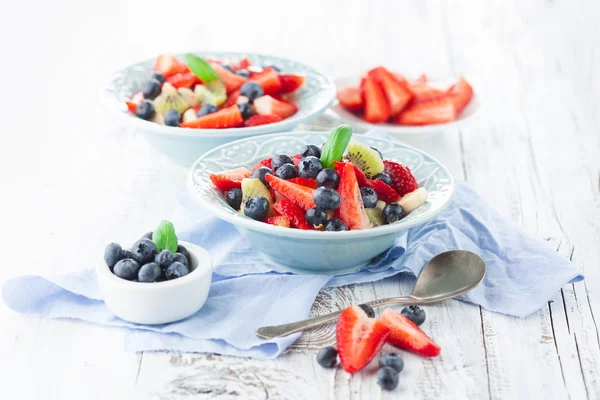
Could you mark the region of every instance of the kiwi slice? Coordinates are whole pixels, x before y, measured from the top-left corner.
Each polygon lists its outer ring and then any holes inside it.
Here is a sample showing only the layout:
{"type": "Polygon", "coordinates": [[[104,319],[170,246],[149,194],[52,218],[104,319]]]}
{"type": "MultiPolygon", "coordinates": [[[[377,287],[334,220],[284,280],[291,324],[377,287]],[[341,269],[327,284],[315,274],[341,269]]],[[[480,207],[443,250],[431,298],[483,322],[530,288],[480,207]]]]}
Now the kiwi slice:
{"type": "Polygon", "coordinates": [[[186,87],[182,87],[177,90],[180,95],[184,98],[191,108],[192,107],[193,107],[199,104],[200,104],[197,97],[194,92],[190,89],[186,87]]]}
{"type": "Polygon", "coordinates": [[[372,148],[362,143],[352,139],[347,146],[348,152],[348,157],[352,163],[364,172],[368,177],[372,177],[375,175],[384,171],[384,164],[378,152],[372,148]]]}
{"type": "Polygon", "coordinates": [[[217,100],[214,94],[204,85],[196,85],[194,91],[195,94],[199,102],[204,105],[205,104],[215,105],[216,107],[217,100]]]}
{"type": "MultiPolygon", "coordinates": [[[[244,214],[243,213],[244,208],[247,201],[251,198],[259,196],[265,197],[272,206],[273,200],[271,196],[271,192],[267,188],[258,178],[246,178],[241,181],[242,196],[242,203],[240,209],[240,213],[244,214]]],[[[273,216],[275,214],[272,208],[270,208],[268,216],[273,216]]]]}
{"type": "Polygon", "coordinates": [[[190,107],[188,103],[177,91],[172,85],[168,83],[164,83],[162,88],[161,93],[154,101],[154,107],[157,113],[164,114],[170,109],[174,109],[180,114],[186,111],[190,107]]]}
{"type": "Polygon", "coordinates": [[[215,105],[218,106],[222,105],[227,99],[226,87],[220,79],[216,79],[207,83],[206,84],[207,89],[214,95],[216,103],[215,105]]]}
{"type": "Polygon", "coordinates": [[[376,208],[366,208],[365,210],[367,214],[369,220],[372,224],[375,227],[383,225],[382,212],[380,209],[376,208]]]}

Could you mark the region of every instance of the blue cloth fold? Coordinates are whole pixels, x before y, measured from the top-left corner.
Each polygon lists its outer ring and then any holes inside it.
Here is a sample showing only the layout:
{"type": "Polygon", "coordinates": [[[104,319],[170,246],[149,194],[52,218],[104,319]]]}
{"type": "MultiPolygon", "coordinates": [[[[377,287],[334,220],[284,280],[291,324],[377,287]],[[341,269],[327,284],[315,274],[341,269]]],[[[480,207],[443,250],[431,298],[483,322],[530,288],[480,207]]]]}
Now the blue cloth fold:
{"type": "Polygon", "coordinates": [[[99,324],[126,328],[125,349],[133,351],[156,350],[174,350],[215,353],[262,358],[273,358],[280,354],[298,338],[298,334],[266,341],[257,338],[254,331],[261,326],[280,324],[306,318],[320,288],[381,280],[400,273],[407,273],[416,276],[432,257],[444,251],[456,249],[470,250],[482,256],[487,265],[487,274],[481,285],[460,298],[490,310],[518,317],[525,317],[540,308],[565,284],[584,279],[577,266],[560,256],[545,243],[529,236],[495,212],[464,182],[457,182],[456,194],[450,206],[434,220],[410,230],[396,241],[395,245],[379,256],[359,272],[337,276],[283,274],[240,236],[233,226],[212,216],[200,209],[187,194],[182,194],[180,205],[171,220],[178,229],[180,238],[203,246],[213,254],[216,265],[209,297],[204,307],[196,314],[182,321],[158,326],[147,326],[129,323],[112,315],[104,305],[93,270],[86,269],[70,275],[52,276],[24,276],[11,279],[3,287],[3,297],[8,306],[19,313],[49,318],[73,318],[99,324]]]}

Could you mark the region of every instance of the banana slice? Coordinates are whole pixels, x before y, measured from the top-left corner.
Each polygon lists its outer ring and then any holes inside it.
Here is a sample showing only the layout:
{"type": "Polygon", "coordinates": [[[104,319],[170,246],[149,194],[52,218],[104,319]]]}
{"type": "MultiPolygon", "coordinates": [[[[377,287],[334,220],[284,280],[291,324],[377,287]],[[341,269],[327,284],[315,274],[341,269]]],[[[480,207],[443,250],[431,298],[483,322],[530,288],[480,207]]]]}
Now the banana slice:
{"type": "Polygon", "coordinates": [[[183,113],[182,118],[182,122],[188,122],[197,119],[197,117],[196,113],[194,109],[190,108],[183,113]]]}
{"type": "Polygon", "coordinates": [[[406,214],[408,214],[425,203],[428,198],[428,193],[426,189],[421,187],[416,190],[403,196],[398,202],[403,208],[406,214]]]}
{"type": "Polygon", "coordinates": [[[376,205],[375,208],[379,209],[382,213],[383,211],[383,210],[387,204],[383,201],[382,200],[378,200],[376,205]]]}
{"type": "Polygon", "coordinates": [[[190,89],[185,87],[182,87],[177,90],[180,95],[184,98],[191,108],[192,107],[193,107],[200,104],[200,103],[197,97],[194,92],[190,89]]]}

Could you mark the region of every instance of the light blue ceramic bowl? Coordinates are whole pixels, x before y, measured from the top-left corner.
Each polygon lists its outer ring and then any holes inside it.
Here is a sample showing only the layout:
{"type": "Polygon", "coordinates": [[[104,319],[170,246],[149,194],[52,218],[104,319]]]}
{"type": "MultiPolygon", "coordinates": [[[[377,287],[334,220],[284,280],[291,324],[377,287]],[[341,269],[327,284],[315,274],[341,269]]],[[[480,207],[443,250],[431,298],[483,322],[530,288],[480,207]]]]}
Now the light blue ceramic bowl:
{"type": "MultiPolygon", "coordinates": [[[[298,112],[293,116],[277,123],[247,128],[217,129],[191,129],[165,126],[140,119],[128,111],[124,102],[134,93],[140,90],[152,73],[155,59],[149,59],[130,66],[116,72],[100,91],[101,98],[106,107],[123,120],[124,123],[143,134],[149,143],[174,162],[183,166],[188,167],[203,153],[220,145],[243,138],[268,133],[289,131],[298,124],[309,121],[323,113],[334,101],[336,94],[335,86],[331,78],[304,64],[284,58],[253,53],[233,52],[192,52],[197,55],[225,60],[238,60],[243,57],[248,57],[253,64],[262,66],[275,65],[285,72],[304,75],[306,79],[302,87],[292,97],[298,106],[298,112]]],[[[182,61],[185,54],[175,54],[182,61]]]]}
{"type": "Polygon", "coordinates": [[[194,163],[188,175],[187,186],[190,193],[200,205],[220,218],[233,224],[243,236],[285,271],[324,274],[339,274],[351,272],[365,265],[373,258],[392,246],[395,240],[410,228],[431,220],[449,204],[454,190],[454,180],[445,166],[429,155],[412,147],[392,141],[354,134],[355,139],[377,148],[383,153],[385,159],[395,159],[409,166],[420,184],[428,190],[429,196],[427,203],[415,210],[399,222],[390,225],[364,230],[337,232],[308,231],[274,226],[253,220],[236,212],[224,200],[223,193],[213,186],[209,178],[210,173],[246,166],[249,170],[259,161],[275,154],[297,154],[304,144],[322,145],[329,133],[295,132],[248,138],[223,145],[206,153],[194,163]]]}

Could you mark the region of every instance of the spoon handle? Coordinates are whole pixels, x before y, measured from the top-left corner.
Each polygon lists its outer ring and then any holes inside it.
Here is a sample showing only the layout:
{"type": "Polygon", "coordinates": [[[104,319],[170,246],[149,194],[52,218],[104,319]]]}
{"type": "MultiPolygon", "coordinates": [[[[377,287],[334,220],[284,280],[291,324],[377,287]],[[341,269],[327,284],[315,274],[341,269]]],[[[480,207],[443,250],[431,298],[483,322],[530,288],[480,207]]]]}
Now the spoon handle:
{"type": "MultiPolygon", "coordinates": [[[[260,327],[257,331],[257,337],[264,339],[271,339],[277,337],[287,336],[291,334],[316,327],[329,322],[337,320],[342,311],[338,311],[329,314],[291,323],[273,326],[260,327]]],[[[406,297],[394,297],[371,301],[363,304],[375,307],[394,304],[399,305],[421,304],[428,303],[415,297],[410,296],[406,297]]]]}

